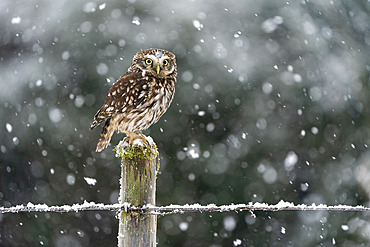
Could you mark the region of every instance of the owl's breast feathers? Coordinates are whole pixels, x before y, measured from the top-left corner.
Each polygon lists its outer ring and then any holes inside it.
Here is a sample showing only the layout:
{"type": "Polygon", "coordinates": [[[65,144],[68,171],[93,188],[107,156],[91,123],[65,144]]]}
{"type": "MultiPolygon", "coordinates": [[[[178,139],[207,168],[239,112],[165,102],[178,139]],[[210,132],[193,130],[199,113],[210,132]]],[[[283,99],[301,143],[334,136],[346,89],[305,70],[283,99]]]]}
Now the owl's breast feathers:
{"type": "Polygon", "coordinates": [[[149,75],[143,76],[142,73],[128,71],[114,83],[109,91],[104,103],[94,117],[94,120],[90,127],[92,129],[104,122],[114,117],[118,114],[125,116],[125,118],[130,118],[130,115],[137,116],[139,112],[147,111],[146,117],[150,113],[154,114],[153,119],[149,125],[155,123],[162,116],[169,106],[173,98],[175,89],[176,79],[172,79],[156,78],[149,75]]]}

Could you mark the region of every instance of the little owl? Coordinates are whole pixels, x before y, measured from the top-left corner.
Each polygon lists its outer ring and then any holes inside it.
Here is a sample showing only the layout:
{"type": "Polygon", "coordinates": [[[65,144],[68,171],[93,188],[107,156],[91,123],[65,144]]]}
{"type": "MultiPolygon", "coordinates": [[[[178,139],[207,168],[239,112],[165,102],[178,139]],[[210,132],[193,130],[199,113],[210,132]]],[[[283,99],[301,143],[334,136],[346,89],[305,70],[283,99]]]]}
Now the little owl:
{"type": "Polygon", "coordinates": [[[136,54],[128,71],[115,82],[110,89],[103,105],[96,114],[90,128],[90,130],[106,121],[96,147],[98,153],[108,146],[114,131],[124,132],[127,136],[128,141],[132,143],[135,138],[145,139],[141,132],[157,122],[161,116],[165,113],[174,97],[177,72],[177,67],[174,53],[159,49],[147,49],[136,54]]]}

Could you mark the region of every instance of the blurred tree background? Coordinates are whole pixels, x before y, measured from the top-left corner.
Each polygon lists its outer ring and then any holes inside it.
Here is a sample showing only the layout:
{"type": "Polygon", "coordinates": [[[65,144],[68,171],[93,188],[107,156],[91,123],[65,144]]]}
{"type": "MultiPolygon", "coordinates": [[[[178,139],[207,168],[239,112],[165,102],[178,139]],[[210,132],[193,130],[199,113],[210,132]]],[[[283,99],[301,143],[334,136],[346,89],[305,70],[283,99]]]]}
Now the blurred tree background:
{"type": "MultiPolygon", "coordinates": [[[[179,72],[175,98],[168,112],[145,133],[153,137],[159,148],[161,159],[161,167],[157,182],[157,204],[213,203],[222,204],[257,202],[277,203],[281,200],[308,204],[315,203],[361,205],[369,206],[370,186],[370,154],[369,147],[370,129],[369,56],[370,32],[369,1],[307,1],[237,0],[233,1],[169,0],[89,1],[1,0],[0,8],[0,206],[10,206],[29,202],[58,205],[88,202],[117,203],[119,185],[120,163],[111,150],[124,135],[115,135],[110,146],[101,153],[94,152],[101,129],[89,132],[89,126],[95,113],[103,103],[109,87],[128,69],[135,52],[149,48],[162,48],[176,53],[179,72]],[[95,186],[88,184],[84,178],[97,179],[95,186]]],[[[158,217],[158,246],[370,246],[370,213],[306,212],[256,212],[257,218],[253,218],[248,212],[236,213],[195,213],[158,217]]],[[[0,214],[0,246],[116,246],[118,223],[113,212],[83,212],[66,214],[48,213],[0,214]]]]}

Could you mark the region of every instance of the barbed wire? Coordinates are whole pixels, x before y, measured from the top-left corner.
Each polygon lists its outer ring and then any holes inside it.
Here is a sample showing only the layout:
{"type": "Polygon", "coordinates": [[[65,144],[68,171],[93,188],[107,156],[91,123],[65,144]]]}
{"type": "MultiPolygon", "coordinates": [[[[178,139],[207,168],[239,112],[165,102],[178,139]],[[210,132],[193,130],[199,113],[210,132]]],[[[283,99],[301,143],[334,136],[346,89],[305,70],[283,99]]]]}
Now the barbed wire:
{"type": "Polygon", "coordinates": [[[209,212],[248,211],[253,215],[253,211],[274,211],[272,212],[281,211],[355,211],[357,212],[370,211],[370,207],[360,206],[339,205],[331,206],[323,204],[316,205],[316,204],[307,205],[303,204],[295,205],[294,203],[282,201],[276,204],[259,203],[259,202],[244,204],[235,204],[218,206],[214,204],[204,205],[196,204],[174,205],[162,206],[146,205],[141,207],[133,206],[127,203],[119,204],[107,204],[91,202],[85,202],[83,204],[79,204],[56,206],[48,206],[45,204],[36,204],[29,203],[26,205],[19,205],[11,207],[0,207],[0,213],[40,212],[54,212],[63,213],[85,211],[123,211],[130,212],[135,211],[144,214],[156,215],[181,214],[191,212],[209,212]]]}

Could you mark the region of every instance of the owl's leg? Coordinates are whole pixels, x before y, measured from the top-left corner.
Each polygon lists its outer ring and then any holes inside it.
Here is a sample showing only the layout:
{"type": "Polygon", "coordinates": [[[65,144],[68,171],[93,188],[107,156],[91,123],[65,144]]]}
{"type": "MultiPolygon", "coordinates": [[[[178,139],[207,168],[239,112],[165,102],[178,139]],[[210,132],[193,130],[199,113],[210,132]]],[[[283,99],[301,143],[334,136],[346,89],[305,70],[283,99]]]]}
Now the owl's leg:
{"type": "Polygon", "coordinates": [[[139,137],[143,142],[145,146],[149,149],[150,149],[150,145],[147,140],[145,135],[141,133],[141,132],[140,130],[138,134],[137,132],[137,134],[139,137]]]}

